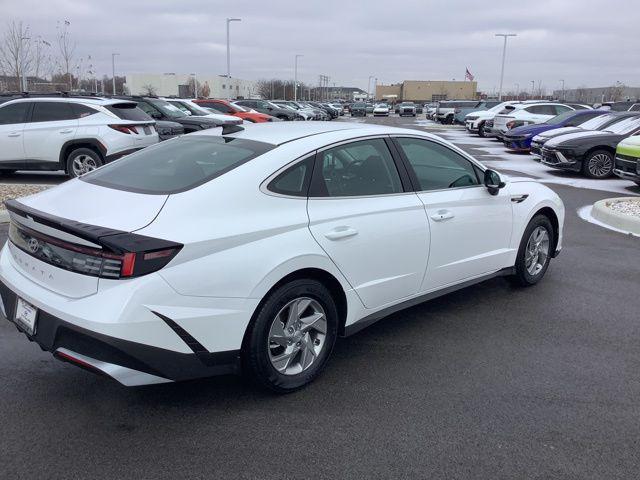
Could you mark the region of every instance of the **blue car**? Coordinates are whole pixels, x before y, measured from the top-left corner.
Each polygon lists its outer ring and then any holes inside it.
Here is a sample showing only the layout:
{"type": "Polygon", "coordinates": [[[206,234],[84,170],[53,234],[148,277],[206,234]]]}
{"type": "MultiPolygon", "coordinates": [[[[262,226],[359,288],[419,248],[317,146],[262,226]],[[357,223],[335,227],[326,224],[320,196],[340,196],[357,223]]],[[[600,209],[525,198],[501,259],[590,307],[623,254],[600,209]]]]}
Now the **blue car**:
{"type": "Polygon", "coordinates": [[[573,110],[565,112],[554,117],[543,123],[526,125],[514,128],[506,132],[503,138],[504,144],[507,149],[524,152],[530,151],[532,138],[541,133],[550,130],[566,127],[575,127],[589,120],[606,112],[601,110],[573,110]]]}

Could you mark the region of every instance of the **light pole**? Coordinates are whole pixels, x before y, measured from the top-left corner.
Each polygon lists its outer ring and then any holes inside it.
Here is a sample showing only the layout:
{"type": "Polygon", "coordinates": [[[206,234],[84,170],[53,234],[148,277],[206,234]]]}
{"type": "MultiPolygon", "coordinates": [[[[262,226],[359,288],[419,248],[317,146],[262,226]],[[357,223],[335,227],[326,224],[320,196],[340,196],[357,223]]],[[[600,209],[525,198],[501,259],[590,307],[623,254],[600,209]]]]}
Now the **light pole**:
{"type": "Polygon", "coordinates": [[[296,54],[294,60],[294,101],[297,101],[297,75],[298,59],[299,57],[303,57],[304,56],[300,54],[296,54]]]}
{"type": "Polygon", "coordinates": [[[21,88],[23,92],[26,92],[28,87],[27,80],[24,53],[23,40],[30,40],[30,37],[20,37],[19,55],[21,71],[21,80],[22,86],[21,88]]]}
{"type": "Polygon", "coordinates": [[[115,72],[115,57],[121,54],[117,53],[112,53],[112,83],[113,95],[116,95],[116,91],[115,72]]]}
{"type": "Polygon", "coordinates": [[[369,76],[368,78],[367,95],[367,100],[370,100],[370,87],[371,79],[376,78],[373,76],[369,76]]]}
{"type": "Polygon", "coordinates": [[[562,101],[565,101],[565,81],[566,80],[562,79],[560,81],[562,84],[562,101]]]}
{"type": "Polygon", "coordinates": [[[230,70],[230,28],[229,26],[231,22],[236,21],[241,21],[241,18],[226,18],[226,29],[227,51],[227,100],[231,99],[230,98],[230,91],[231,87],[230,82],[231,77],[230,70]]]}
{"type": "Polygon", "coordinates": [[[519,90],[520,86],[519,88],[519,83],[517,83],[515,84],[516,88],[516,94],[517,98],[515,99],[519,100],[519,90]]]}
{"type": "Polygon", "coordinates": [[[532,87],[532,99],[535,95],[535,80],[533,80],[531,81],[532,87]]]}
{"type": "Polygon", "coordinates": [[[503,37],[504,41],[503,45],[502,62],[500,82],[499,101],[503,100],[502,99],[503,84],[504,72],[506,52],[507,41],[508,37],[514,37],[518,34],[506,33],[494,34],[498,37],[503,37]]]}

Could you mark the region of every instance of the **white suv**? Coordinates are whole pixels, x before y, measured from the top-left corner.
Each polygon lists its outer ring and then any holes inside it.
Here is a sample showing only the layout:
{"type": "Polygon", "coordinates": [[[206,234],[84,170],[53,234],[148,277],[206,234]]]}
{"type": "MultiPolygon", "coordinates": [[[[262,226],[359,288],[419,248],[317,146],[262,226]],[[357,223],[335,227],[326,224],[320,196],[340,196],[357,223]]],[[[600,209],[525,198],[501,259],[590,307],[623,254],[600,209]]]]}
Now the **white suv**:
{"type": "Polygon", "coordinates": [[[501,140],[506,132],[512,128],[525,125],[542,123],[564,112],[578,109],[568,105],[556,103],[541,103],[528,104],[526,103],[519,104],[509,111],[504,111],[494,116],[493,133],[501,140]]]}
{"type": "Polygon", "coordinates": [[[486,121],[493,120],[496,115],[504,110],[505,111],[513,110],[516,104],[520,103],[517,101],[507,101],[486,110],[473,111],[465,116],[465,127],[469,133],[476,133],[481,137],[485,137],[487,133],[485,130],[486,121]]]}
{"type": "Polygon", "coordinates": [[[155,127],[155,121],[138,108],[136,102],[95,97],[43,97],[20,98],[0,104],[0,172],[12,172],[18,170],[64,170],[70,177],[76,177],[127,154],[158,142],[158,134],[155,127]]]}

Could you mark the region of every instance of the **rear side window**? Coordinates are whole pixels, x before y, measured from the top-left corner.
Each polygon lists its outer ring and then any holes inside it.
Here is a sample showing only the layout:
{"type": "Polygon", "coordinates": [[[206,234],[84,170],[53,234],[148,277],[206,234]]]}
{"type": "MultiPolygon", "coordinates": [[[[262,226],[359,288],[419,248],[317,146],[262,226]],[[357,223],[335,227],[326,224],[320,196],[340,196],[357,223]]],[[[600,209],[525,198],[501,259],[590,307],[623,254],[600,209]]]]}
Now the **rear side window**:
{"type": "Polygon", "coordinates": [[[123,103],[119,104],[116,104],[105,106],[106,109],[118,116],[118,118],[125,120],[136,121],[148,121],[152,120],[150,116],[141,109],[140,109],[136,103],[123,103]]]}
{"type": "Polygon", "coordinates": [[[0,109],[0,125],[24,123],[26,119],[26,114],[30,104],[29,102],[21,102],[3,106],[0,109]]]}
{"type": "Polygon", "coordinates": [[[75,118],[83,118],[91,115],[97,113],[97,110],[82,104],[75,103],[71,103],[71,108],[74,114],[75,118]]]}
{"type": "Polygon", "coordinates": [[[314,175],[314,196],[340,197],[381,195],[399,193],[403,191],[401,181],[393,159],[383,139],[372,139],[354,142],[339,146],[318,153],[318,166],[314,175]]]}
{"type": "Polygon", "coordinates": [[[32,123],[39,122],[62,121],[76,119],[75,115],[71,108],[70,104],[65,102],[34,102],[34,107],[31,121],[32,123]]]}
{"type": "Polygon", "coordinates": [[[222,103],[216,102],[208,102],[204,103],[200,103],[200,106],[210,108],[222,113],[233,113],[233,110],[228,106],[222,103]]]}
{"type": "Polygon", "coordinates": [[[222,175],[243,164],[273,149],[274,145],[243,139],[217,136],[182,137],[153,146],[127,156],[81,177],[83,181],[115,189],[150,194],[170,194],[186,191],[222,175]]]}
{"type": "Polygon", "coordinates": [[[315,156],[310,157],[297,163],[293,166],[283,172],[270,182],[267,188],[272,192],[284,195],[306,197],[308,192],[315,156]]]}

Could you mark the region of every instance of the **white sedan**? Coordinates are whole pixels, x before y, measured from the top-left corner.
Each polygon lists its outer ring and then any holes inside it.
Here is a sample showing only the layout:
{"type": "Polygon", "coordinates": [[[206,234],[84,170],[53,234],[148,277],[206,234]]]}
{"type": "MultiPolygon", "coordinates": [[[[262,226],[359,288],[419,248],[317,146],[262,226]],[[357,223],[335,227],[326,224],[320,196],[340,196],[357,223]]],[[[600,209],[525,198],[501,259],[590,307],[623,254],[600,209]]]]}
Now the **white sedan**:
{"type": "Polygon", "coordinates": [[[389,116],[389,106],[385,104],[378,104],[374,107],[373,114],[375,116],[389,116]]]}
{"type": "Polygon", "coordinates": [[[420,131],[351,123],[280,123],[203,130],[152,146],[71,181],[32,196],[6,202],[11,218],[9,240],[0,253],[0,311],[31,339],[60,359],[109,376],[128,386],[168,382],[246,370],[259,383],[277,392],[292,391],[310,382],[324,369],[337,337],[350,335],[393,312],[496,276],[509,275],[524,286],[538,283],[561,248],[564,211],[562,201],[552,190],[530,179],[507,179],[440,138],[420,131]]]}

